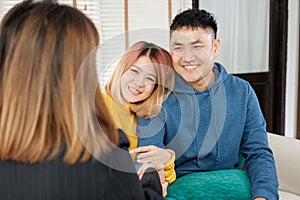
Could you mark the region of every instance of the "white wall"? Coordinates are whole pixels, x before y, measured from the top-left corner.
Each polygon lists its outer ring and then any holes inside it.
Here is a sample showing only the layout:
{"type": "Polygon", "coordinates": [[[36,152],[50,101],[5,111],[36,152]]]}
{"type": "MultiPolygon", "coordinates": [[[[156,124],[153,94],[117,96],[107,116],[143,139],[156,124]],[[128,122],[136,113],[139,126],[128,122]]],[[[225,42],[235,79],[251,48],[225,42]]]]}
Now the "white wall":
{"type": "Polygon", "coordinates": [[[298,87],[298,83],[299,49],[299,22],[300,24],[299,17],[299,11],[300,7],[299,0],[289,0],[288,11],[288,28],[287,61],[287,67],[286,90],[286,102],[285,125],[285,136],[295,138],[297,129],[297,105],[298,87]]]}

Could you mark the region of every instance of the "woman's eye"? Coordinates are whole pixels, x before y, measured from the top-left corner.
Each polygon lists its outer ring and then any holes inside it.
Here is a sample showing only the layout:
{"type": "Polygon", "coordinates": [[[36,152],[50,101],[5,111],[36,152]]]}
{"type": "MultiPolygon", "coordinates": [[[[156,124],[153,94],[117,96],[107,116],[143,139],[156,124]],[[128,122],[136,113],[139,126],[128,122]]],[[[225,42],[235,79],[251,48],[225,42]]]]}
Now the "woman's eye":
{"type": "Polygon", "coordinates": [[[148,77],[147,80],[151,82],[155,82],[155,81],[152,77],[148,77]]]}
{"type": "Polygon", "coordinates": [[[130,71],[136,74],[138,74],[138,71],[135,69],[130,69],[130,71]]]}

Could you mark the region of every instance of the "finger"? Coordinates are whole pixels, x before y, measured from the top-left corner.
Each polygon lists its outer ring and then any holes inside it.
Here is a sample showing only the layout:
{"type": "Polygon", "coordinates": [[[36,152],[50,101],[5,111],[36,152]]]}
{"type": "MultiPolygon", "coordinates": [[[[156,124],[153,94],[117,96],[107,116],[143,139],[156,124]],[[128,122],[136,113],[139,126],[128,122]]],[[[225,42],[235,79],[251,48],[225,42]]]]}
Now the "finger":
{"type": "Polygon", "coordinates": [[[140,173],[139,175],[138,173],[139,180],[141,180],[143,176],[144,173],[140,173]]]}
{"type": "Polygon", "coordinates": [[[156,157],[150,156],[145,158],[140,158],[140,157],[136,159],[136,163],[137,162],[141,164],[153,162],[157,162],[155,161],[162,163],[164,163],[160,161],[159,157],[156,157]]]}
{"type": "Polygon", "coordinates": [[[164,167],[163,163],[162,163],[158,161],[153,161],[151,162],[143,163],[141,167],[140,167],[138,171],[140,170],[144,170],[144,171],[148,168],[150,167],[155,169],[160,173],[161,170],[161,174],[162,172],[164,176],[164,167]]]}
{"type": "Polygon", "coordinates": [[[139,179],[141,180],[144,174],[145,170],[144,168],[140,167],[138,171],[137,172],[139,179]]]}
{"type": "Polygon", "coordinates": [[[155,160],[159,160],[164,163],[167,163],[172,156],[167,150],[161,149],[157,151],[155,149],[153,152],[153,150],[146,153],[141,153],[136,156],[136,159],[142,162],[142,160],[146,160],[146,162],[155,160]]]}
{"type": "Polygon", "coordinates": [[[146,170],[149,166],[149,165],[150,164],[146,163],[144,164],[138,169],[137,173],[140,178],[141,179],[146,170]]]}
{"type": "Polygon", "coordinates": [[[144,146],[138,147],[129,151],[129,153],[132,153],[130,154],[135,153],[141,153],[150,151],[157,148],[158,147],[152,146],[154,145],[150,145],[148,146],[144,146]]]}
{"type": "MultiPolygon", "coordinates": [[[[147,163],[143,164],[138,170],[137,173],[139,177],[139,179],[142,179],[143,175],[144,175],[146,170],[149,168],[154,168],[156,171],[155,166],[153,163],[147,163]]],[[[160,178],[161,180],[161,177],[160,178]]]]}
{"type": "Polygon", "coordinates": [[[165,177],[164,170],[157,170],[160,180],[161,183],[165,183],[166,182],[165,177]]]}
{"type": "Polygon", "coordinates": [[[144,159],[151,158],[152,156],[153,160],[158,159],[156,158],[160,155],[157,155],[157,153],[152,151],[148,151],[150,152],[142,153],[138,154],[136,158],[139,159],[144,159]]]}
{"type": "Polygon", "coordinates": [[[163,196],[164,198],[167,194],[167,191],[168,183],[166,182],[162,184],[162,188],[163,196]]]}
{"type": "Polygon", "coordinates": [[[163,170],[164,168],[164,164],[160,162],[156,164],[156,169],[159,170],[163,170]]]}

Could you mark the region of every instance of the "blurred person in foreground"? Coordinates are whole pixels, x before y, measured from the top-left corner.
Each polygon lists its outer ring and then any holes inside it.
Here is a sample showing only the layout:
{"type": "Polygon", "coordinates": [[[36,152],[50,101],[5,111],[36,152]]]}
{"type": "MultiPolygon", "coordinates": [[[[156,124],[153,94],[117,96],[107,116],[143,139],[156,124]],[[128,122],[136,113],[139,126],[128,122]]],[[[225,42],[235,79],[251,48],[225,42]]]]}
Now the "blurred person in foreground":
{"type": "Polygon", "coordinates": [[[130,156],[127,150],[129,143],[125,135],[116,129],[105,105],[98,82],[95,64],[96,60],[94,54],[88,55],[99,45],[99,35],[93,23],[82,13],[74,8],[49,1],[36,2],[30,1],[25,1],[14,6],[4,17],[1,21],[0,30],[0,182],[0,199],[26,199],[30,200],[47,199],[55,200],[80,199],[163,199],[159,176],[150,165],[140,182],[130,156]]]}

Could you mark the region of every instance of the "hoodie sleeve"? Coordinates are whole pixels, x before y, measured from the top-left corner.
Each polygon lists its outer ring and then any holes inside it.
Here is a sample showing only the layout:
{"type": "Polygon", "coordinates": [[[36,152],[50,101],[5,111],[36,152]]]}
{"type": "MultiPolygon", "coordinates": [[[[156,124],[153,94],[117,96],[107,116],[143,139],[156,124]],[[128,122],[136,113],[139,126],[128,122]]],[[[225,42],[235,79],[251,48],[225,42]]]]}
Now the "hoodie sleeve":
{"type": "Polygon", "coordinates": [[[164,143],[165,129],[165,123],[163,110],[156,116],[150,119],[147,119],[143,117],[138,117],[137,120],[137,134],[139,138],[138,145],[139,146],[143,146],[154,145],[158,147],[163,148],[165,147],[164,143]]]}
{"type": "Polygon", "coordinates": [[[245,166],[248,172],[251,183],[252,184],[251,193],[252,198],[261,196],[272,200],[278,199],[278,182],[276,172],[275,164],[272,152],[268,144],[267,134],[266,129],[266,124],[262,113],[259,104],[258,100],[253,90],[249,84],[249,97],[247,107],[247,113],[245,126],[241,146],[241,152],[245,159],[245,166]]]}

